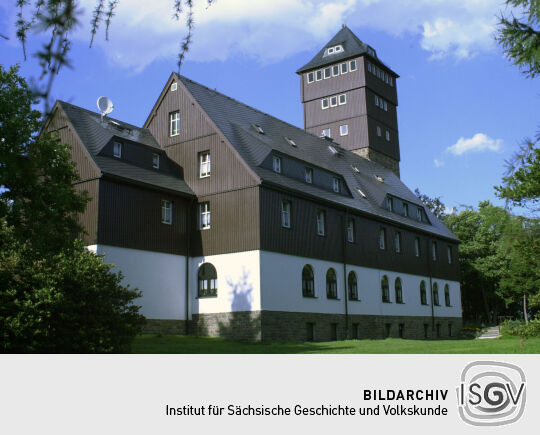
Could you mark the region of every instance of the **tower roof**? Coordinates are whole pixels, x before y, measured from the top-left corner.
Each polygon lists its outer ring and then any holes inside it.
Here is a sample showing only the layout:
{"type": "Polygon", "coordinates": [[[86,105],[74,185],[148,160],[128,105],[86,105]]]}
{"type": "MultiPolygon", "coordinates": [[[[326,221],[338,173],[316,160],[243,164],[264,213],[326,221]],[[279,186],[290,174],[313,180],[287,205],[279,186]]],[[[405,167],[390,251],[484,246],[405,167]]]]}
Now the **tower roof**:
{"type": "Polygon", "coordinates": [[[337,34],[305,65],[296,71],[299,74],[314,69],[329,65],[339,61],[362,55],[368,55],[377,62],[392,72],[397,77],[399,76],[394,72],[378,58],[375,50],[370,46],[359,39],[347,26],[343,25],[337,34]],[[329,55],[327,53],[327,48],[339,45],[343,46],[343,51],[329,55]]]}

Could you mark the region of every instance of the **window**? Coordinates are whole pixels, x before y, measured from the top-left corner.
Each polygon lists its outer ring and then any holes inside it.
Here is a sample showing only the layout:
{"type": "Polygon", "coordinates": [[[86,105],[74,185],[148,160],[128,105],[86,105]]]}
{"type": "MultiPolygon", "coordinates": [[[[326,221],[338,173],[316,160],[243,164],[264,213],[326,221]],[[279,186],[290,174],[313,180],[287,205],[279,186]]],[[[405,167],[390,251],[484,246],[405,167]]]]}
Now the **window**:
{"type": "Polygon", "coordinates": [[[290,228],[291,226],[291,205],[290,201],[286,200],[283,200],[281,206],[281,213],[282,227],[286,228],[290,228]]]}
{"type": "Polygon", "coordinates": [[[308,83],[312,83],[314,80],[314,72],[309,72],[307,75],[307,81],[308,83]]]}
{"type": "Polygon", "coordinates": [[[390,302],[389,291],[389,284],[388,277],[384,274],[381,280],[382,302],[386,302],[388,303],[390,302]]]}
{"type": "Polygon", "coordinates": [[[346,94],[340,94],[339,97],[339,105],[343,105],[346,104],[346,94]]]}
{"type": "Polygon", "coordinates": [[[322,137],[331,137],[331,133],[330,128],[326,128],[328,129],[323,129],[322,132],[322,137]]]}
{"type": "Polygon", "coordinates": [[[447,283],[444,288],[445,305],[449,307],[450,305],[451,307],[450,295],[450,291],[449,286],[447,283]]]}
{"type": "Polygon", "coordinates": [[[385,250],[386,248],[386,230],[383,228],[381,228],[379,232],[379,246],[381,250],[385,250]]]}
{"type": "Polygon", "coordinates": [[[437,260],[437,246],[436,242],[432,242],[432,260],[435,261],[437,260]]]}
{"type": "Polygon", "coordinates": [[[338,104],[338,98],[337,96],[334,96],[330,97],[330,106],[332,107],[336,107],[338,104]]]}
{"type": "Polygon", "coordinates": [[[389,80],[390,87],[391,86],[393,86],[393,79],[390,75],[389,80]]]}
{"type": "Polygon", "coordinates": [[[398,327],[398,334],[399,338],[404,338],[404,324],[399,324],[398,327]]]}
{"type": "Polygon", "coordinates": [[[420,221],[422,220],[422,212],[421,208],[417,207],[417,220],[420,221]]]}
{"type": "Polygon", "coordinates": [[[389,141],[390,141],[390,133],[387,129],[386,131],[386,140],[389,141]]]}
{"type": "Polygon", "coordinates": [[[217,273],[215,267],[210,263],[203,263],[198,270],[198,298],[217,297],[217,273]]]}
{"type": "Polygon", "coordinates": [[[408,217],[409,215],[408,204],[404,203],[403,206],[403,213],[405,217],[408,217]]]}
{"type": "Polygon", "coordinates": [[[433,305],[438,306],[440,305],[439,301],[438,286],[438,285],[435,281],[435,283],[433,283],[432,294],[433,305]]]}
{"type": "Polygon", "coordinates": [[[346,124],[344,125],[340,125],[340,135],[343,136],[348,135],[348,125],[346,124]]]}
{"type": "Polygon", "coordinates": [[[355,71],[357,69],[357,65],[356,60],[351,60],[349,63],[350,69],[349,67],[350,71],[355,71]]]}
{"type": "Polygon", "coordinates": [[[447,256],[448,264],[452,264],[452,250],[451,246],[447,246],[447,256]]]}
{"type": "Polygon", "coordinates": [[[329,106],[329,102],[328,98],[325,98],[321,100],[321,106],[323,110],[328,108],[329,106]]]}
{"type": "Polygon", "coordinates": [[[327,54],[329,55],[334,53],[334,47],[331,47],[327,49],[327,54]]]}
{"type": "Polygon", "coordinates": [[[393,198],[389,197],[387,197],[387,209],[391,212],[393,212],[393,198]]]}
{"type": "Polygon", "coordinates": [[[160,157],[159,155],[154,153],[152,157],[152,167],[156,169],[159,169],[160,165],[160,157]]]}
{"type": "Polygon", "coordinates": [[[395,252],[397,253],[401,253],[401,234],[400,232],[396,232],[394,236],[394,242],[395,252]]]}
{"type": "Polygon", "coordinates": [[[369,62],[367,62],[367,68],[368,72],[371,72],[371,63],[369,62]]]}
{"type": "Polygon", "coordinates": [[[395,297],[396,303],[403,303],[402,280],[399,278],[400,277],[396,278],[394,288],[395,286],[395,297]]]}
{"type": "Polygon", "coordinates": [[[381,128],[380,126],[377,126],[377,136],[381,137],[380,136],[382,135],[381,128]]]}
{"type": "Polygon", "coordinates": [[[273,168],[274,172],[279,173],[281,173],[281,158],[277,156],[273,156],[273,168]]]}
{"type": "Polygon", "coordinates": [[[422,280],[420,284],[420,300],[422,305],[427,305],[426,282],[422,280]]]}
{"type": "Polygon", "coordinates": [[[337,193],[341,192],[340,191],[340,179],[336,177],[334,177],[333,180],[333,191],[337,193]]]}
{"type": "Polygon", "coordinates": [[[339,65],[336,65],[332,66],[332,72],[333,76],[338,76],[340,71],[340,69],[339,65]]]}
{"type": "Polygon", "coordinates": [[[180,131],[180,112],[178,111],[174,111],[169,114],[169,133],[170,137],[172,137],[178,135],[180,131]]]}
{"type": "Polygon", "coordinates": [[[317,72],[316,70],[316,81],[318,81],[322,80],[323,76],[323,74],[322,70],[318,70],[317,72]]]}
{"type": "Polygon", "coordinates": [[[168,224],[172,224],[172,202],[168,200],[162,200],[162,223],[168,224]]]}
{"type": "Polygon", "coordinates": [[[387,106],[387,102],[385,101],[383,102],[384,106],[384,110],[387,111],[388,111],[387,106]]]}
{"type": "Polygon", "coordinates": [[[203,230],[210,229],[211,218],[209,202],[204,202],[199,204],[200,216],[200,229],[203,230]]]}
{"type": "Polygon", "coordinates": [[[317,213],[317,221],[316,219],[317,225],[317,233],[320,237],[325,235],[325,211],[321,210],[318,210],[317,213]]]}
{"type": "Polygon", "coordinates": [[[331,77],[331,69],[332,68],[328,67],[324,69],[324,79],[327,79],[331,77]]]}
{"type": "Polygon", "coordinates": [[[415,255],[416,257],[420,257],[420,241],[419,237],[416,237],[414,243],[415,255]]]}
{"type": "Polygon", "coordinates": [[[113,156],[117,158],[121,158],[122,154],[122,143],[118,142],[114,142],[113,147],[113,156]]]}
{"type": "Polygon", "coordinates": [[[306,167],[305,170],[305,182],[311,184],[313,181],[313,169],[308,167],[306,167]]]}
{"type": "Polygon", "coordinates": [[[379,106],[379,98],[376,94],[374,97],[375,105],[378,106],[379,106]]]}
{"type": "Polygon", "coordinates": [[[314,275],[312,267],[309,265],[305,265],[302,271],[302,295],[305,297],[315,297],[314,290],[314,275]]]}
{"type": "Polygon", "coordinates": [[[174,92],[175,91],[177,91],[177,83],[175,82],[171,84],[171,86],[170,90],[174,92]]]}
{"type": "Polygon", "coordinates": [[[341,64],[341,74],[344,74],[348,72],[348,66],[347,62],[341,64]]]}
{"type": "Polygon", "coordinates": [[[208,177],[210,176],[211,168],[210,151],[207,151],[199,153],[199,177],[202,178],[208,177]]]}
{"type": "Polygon", "coordinates": [[[348,287],[349,299],[357,301],[358,299],[357,278],[355,271],[351,271],[348,275],[348,287]]]}
{"type": "Polygon", "coordinates": [[[347,238],[348,242],[353,243],[354,243],[355,239],[355,222],[354,218],[349,218],[347,222],[347,238]]]}
{"type": "Polygon", "coordinates": [[[327,270],[326,278],[326,282],[327,298],[332,299],[337,299],[337,281],[335,269],[331,268],[327,270]]]}

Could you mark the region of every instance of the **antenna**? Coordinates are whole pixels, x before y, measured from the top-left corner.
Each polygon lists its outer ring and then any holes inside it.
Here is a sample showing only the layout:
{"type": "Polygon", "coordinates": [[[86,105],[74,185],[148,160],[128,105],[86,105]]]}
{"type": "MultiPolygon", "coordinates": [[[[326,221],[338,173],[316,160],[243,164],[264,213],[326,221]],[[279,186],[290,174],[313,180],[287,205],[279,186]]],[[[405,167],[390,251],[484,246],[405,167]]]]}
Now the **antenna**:
{"type": "Polygon", "coordinates": [[[103,117],[108,114],[112,112],[114,107],[112,101],[108,98],[104,96],[100,96],[97,100],[97,106],[98,108],[101,112],[101,120],[103,123],[103,117]]]}

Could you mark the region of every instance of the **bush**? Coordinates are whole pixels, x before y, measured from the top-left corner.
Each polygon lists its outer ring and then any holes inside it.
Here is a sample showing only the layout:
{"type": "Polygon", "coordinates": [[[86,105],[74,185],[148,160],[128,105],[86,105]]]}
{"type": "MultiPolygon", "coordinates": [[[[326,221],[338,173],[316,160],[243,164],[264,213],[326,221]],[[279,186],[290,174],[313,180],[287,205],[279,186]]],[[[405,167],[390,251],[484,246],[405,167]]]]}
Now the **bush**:
{"type": "Polygon", "coordinates": [[[519,331],[523,324],[525,324],[521,321],[517,320],[505,320],[501,326],[501,333],[502,335],[506,335],[519,336],[519,331]]]}
{"type": "Polygon", "coordinates": [[[516,320],[512,321],[505,321],[502,326],[501,329],[502,334],[505,335],[519,336],[525,338],[540,337],[540,316],[535,319],[531,320],[527,323],[520,321],[516,320]]]}
{"type": "Polygon", "coordinates": [[[476,338],[481,332],[482,330],[483,329],[475,324],[466,324],[461,330],[461,335],[463,338],[467,338],[471,339],[476,338]]]}
{"type": "Polygon", "coordinates": [[[122,275],[110,272],[111,266],[104,263],[101,258],[84,248],[81,241],[74,242],[72,247],[50,256],[36,255],[28,244],[17,241],[12,232],[4,224],[0,229],[0,352],[81,353],[127,352],[135,335],[140,332],[145,318],[138,313],[139,308],[132,303],[134,299],[140,296],[140,292],[121,286],[122,275]]]}

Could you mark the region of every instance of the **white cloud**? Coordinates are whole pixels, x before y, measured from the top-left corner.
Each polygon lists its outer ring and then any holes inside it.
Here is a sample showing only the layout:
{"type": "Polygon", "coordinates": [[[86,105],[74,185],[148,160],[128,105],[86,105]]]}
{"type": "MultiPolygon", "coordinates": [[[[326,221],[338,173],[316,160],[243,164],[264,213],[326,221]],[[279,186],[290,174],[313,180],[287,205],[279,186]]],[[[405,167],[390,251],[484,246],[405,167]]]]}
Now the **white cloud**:
{"type": "Polygon", "coordinates": [[[439,168],[440,167],[444,166],[445,162],[441,160],[435,158],[433,162],[434,162],[435,167],[439,168]]]}
{"type": "Polygon", "coordinates": [[[467,139],[462,137],[453,145],[447,148],[446,151],[458,156],[466,153],[473,152],[491,151],[495,152],[500,150],[503,143],[503,139],[493,139],[483,133],[477,133],[472,137],[467,139]]]}

